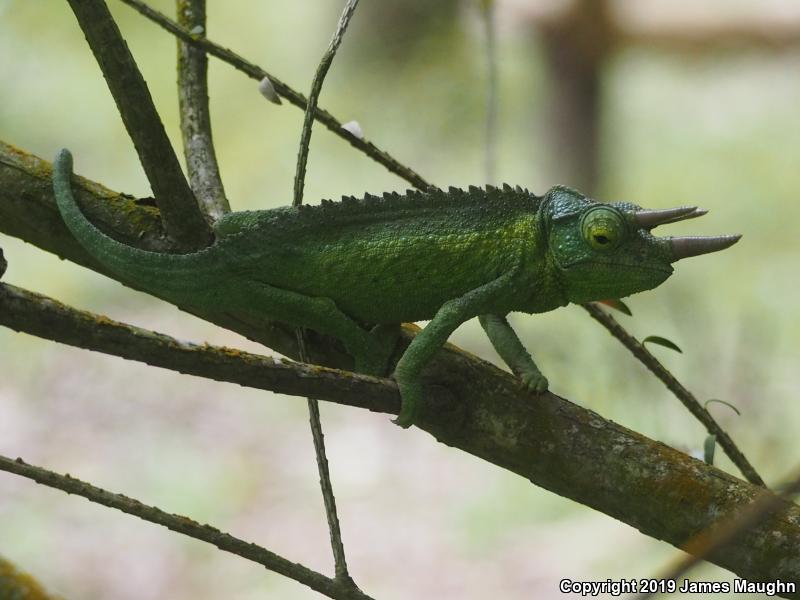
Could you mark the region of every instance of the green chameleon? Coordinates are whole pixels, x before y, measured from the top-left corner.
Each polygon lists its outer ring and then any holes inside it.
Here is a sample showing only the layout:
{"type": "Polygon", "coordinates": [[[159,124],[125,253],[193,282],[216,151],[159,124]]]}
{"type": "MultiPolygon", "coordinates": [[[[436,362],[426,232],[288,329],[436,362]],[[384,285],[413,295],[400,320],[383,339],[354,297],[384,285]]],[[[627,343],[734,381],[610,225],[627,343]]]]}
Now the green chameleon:
{"type": "Polygon", "coordinates": [[[509,312],[541,313],[569,304],[623,297],[658,286],[671,275],[673,261],[730,247],[740,236],[660,238],[650,234],[653,227],[706,214],[694,206],[650,211],[629,203],[600,204],[569,188],[557,185],[540,197],[516,187],[396,193],[304,206],[228,213],[214,224],[215,243],[190,255],[149,252],[120,243],[98,230],[78,209],[71,190],[72,156],[62,149],[54,162],[53,181],[57,205],[68,228],[89,254],[122,279],[182,307],[244,314],[254,319],[275,320],[338,338],[355,360],[356,372],[386,375],[401,323],[429,320],[401,356],[394,371],[403,403],[396,423],[406,428],[414,422],[423,395],[420,372],[459,324],[477,315],[496,351],[531,392],[540,393],[549,385],[505,318],[509,312]]]}

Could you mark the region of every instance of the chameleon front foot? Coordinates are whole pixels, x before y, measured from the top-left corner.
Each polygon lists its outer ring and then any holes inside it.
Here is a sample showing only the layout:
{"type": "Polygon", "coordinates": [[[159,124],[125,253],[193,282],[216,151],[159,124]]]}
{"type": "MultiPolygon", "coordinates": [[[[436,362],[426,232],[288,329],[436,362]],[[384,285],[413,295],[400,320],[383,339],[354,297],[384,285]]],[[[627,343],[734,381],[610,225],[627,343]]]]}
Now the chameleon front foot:
{"type": "Polygon", "coordinates": [[[537,371],[528,371],[519,375],[522,388],[529,392],[539,394],[547,391],[549,384],[547,378],[537,371]]]}
{"type": "Polygon", "coordinates": [[[422,399],[422,386],[418,383],[404,383],[398,380],[401,398],[401,409],[399,415],[391,422],[405,429],[416,423],[418,407],[422,399]]]}

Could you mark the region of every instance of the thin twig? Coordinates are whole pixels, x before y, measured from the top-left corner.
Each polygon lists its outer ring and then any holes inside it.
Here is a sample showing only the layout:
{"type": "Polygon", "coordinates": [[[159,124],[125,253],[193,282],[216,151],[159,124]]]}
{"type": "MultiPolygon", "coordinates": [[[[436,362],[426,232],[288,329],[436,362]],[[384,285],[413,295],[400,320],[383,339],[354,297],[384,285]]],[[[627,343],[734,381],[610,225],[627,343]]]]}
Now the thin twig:
{"type": "MultiPolygon", "coordinates": [[[[203,50],[207,53],[231,65],[259,82],[266,77],[271,81],[277,93],[290,103],[305,110],[307,103],[306,98],[279,79],[233,52],[210,41],[206,38],[196,38],[186,29],[140,0],[119,0],[177,37],[203,50]]],[[[416,172],[370,142],[342,128],[342,123],[324,109],[316,108],[315,119],[331,131],[374,160],[415,187],[424,190],[437,189],[416,172]]]]}
{"type": "MultiPolygon", "coordinates": [[[[318,403],[315,398],[307,398],[310,423],[321,487],[334,559],[336,578],[349,585],[355,586],[348,570],[335,497],[332,486],[325,446],[318,403]]],[[[343,38],[345,32],[357,6],[359,0],[348,0],[326,51],[323,55],[314,77],[306,108],[298,153],[298,158],[295,176],[293,206],[300,206],[303,201],[303,193],[309,147],[316,109],[324,80],[343,38]]],[[[298,327],[297,334],[301,360],[308,362],[304,330],[298,327]]]]}
{"type": "MultiPolygon", "coordinates": [[[[752,502],[733,515],[724,517],[719,522],[704,530],[687,542],[682,549],[688,554],[655,579],[670,581],[675,581],[682,577],[692,568],[716,552],[729,545],[748,532],[758,526],[779,510],[792,503],[792,498],[800,492],[800,475],[795,475],[786,486],[782,486],[781,494],[774,494],[766,490],[752,502]]],[[[635,596],[635,600],[645,600],[654,596],[657,592],[649,591],[635,596]]]]}
{"type": "Polygon", "coordinates": [[[764,487],[766,484],[734,442],[690,391],[683,386],[662,364],[656,357],[631,335],[610,315],[593,304],[582,304],[583,308],[597,321],[602,325],[660,380],[706,428],[709,433],[715,435],[718,443],[741,472],[751,483],[764,487]]]}
{"type": "Polygon", "coordinates": [[[146,84],[104,0],[68,0],[89,45],[102,71],[130,137],[134,144],[160,210],[167,231],[171,237],[189,249],[205,247],[211,240],[211,232],[183,175],[178,159],[171,146],[146,84]]]}
{"type": "Polygon", "coordinates": [[[343,38],[344,34],[358,4],[358,0],[348,0],[327,49],[322,58],[314,76],[305,111],[304,120],[299,149],[294,184],[294,192],[293,205],[298,206],[302,203],[307,161],[314,117],[317,107],[319,98],[324,80],[343,38]]]}
{"type": "Polygon", "coordinates": [[[301,564],[293,562],[258,545],[242,540],[208,525],[204,525],[184,516],[167,513],[156,507],[144,504],[135,499],[108,491],[67,475],[59,474],[24,462],[21,458],[13,459],[0,455],[0,470],[16,474],[52,488],[80,496],[94,503],[113,508],[187,536],[213,545],[220,549],[257,563],[272,571],[294,580],[324,595],[337,600],[371,600],[369,596],[360,591],[312,570],[301,564]]]}
{"type": "Polygon", "coordinates": [[[184,342],[166,335],[112,320],[107,317],[69,307],[51,298],[0,282],[0,325],[21,332],[77,347],[100,352],[187,374],[264,390],[298,396],[312,395],[318,399],[396,415],[400,407],[397,386],[392,381],[284,359],[275,359],[230,348],[184,342]]]}
{"type": "MultiPolygon", "coordinates": [[[[212,223],[231,210],[221,179],[213,142],[209,108],[207,77],[207,54],[199,48],[177,39],[178,61],[178,87],[181,128],[184,152],[190,184],[203,211],[212,223]]],[[[206,36],[206,0],[176,0],[177,22],[200,38],[206,36]]]]}
{"type": "Polygon", "coordinates": [[[486,64],[487,71],[486,92],[485,154],[485,162],[486,184],[493,184],[496,179],[497,118],[498,72],[496,45],[496,39],[495,0],[481,0],[481,9],[483,18],[486,64]]]}

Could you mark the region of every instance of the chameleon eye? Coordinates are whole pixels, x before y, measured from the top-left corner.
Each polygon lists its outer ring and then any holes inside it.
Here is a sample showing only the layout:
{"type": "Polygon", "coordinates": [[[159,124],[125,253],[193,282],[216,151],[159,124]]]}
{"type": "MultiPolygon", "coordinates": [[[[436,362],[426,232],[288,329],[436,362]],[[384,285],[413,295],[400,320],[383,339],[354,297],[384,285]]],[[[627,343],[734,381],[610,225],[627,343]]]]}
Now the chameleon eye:
{"type": "Polygon", "coordinates": [[[624,223],[621,216],[615,209],[605,206],[599,206],[589,210],[583,217],[581,221],[581,229],[583,237],[592,248],[602,251],[614,249],[618,244],[624,231],[624,223]]]}

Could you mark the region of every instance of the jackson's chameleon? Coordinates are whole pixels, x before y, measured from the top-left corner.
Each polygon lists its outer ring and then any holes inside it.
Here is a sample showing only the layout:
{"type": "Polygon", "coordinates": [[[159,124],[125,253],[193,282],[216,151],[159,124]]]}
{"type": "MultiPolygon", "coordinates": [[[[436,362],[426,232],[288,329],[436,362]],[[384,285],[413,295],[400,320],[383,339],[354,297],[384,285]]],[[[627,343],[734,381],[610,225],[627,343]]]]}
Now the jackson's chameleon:
{"type": "Polygon", "coordinates": [[[495,348],[528,390],[539,393],[549,385],[505,318],[509,312],[543,313],[564,305],[625,296],[656,287],[670,276],[675,260],[728,248],[741,236],[658,238],[649,233],[653,227],[706,214],[694,206],[652,211],[627,202],[600,204],[569,188],[556,185],[542,197],[511,186],[393,193],[305,206],[228,213],[214,224],[216,240],[211,246],[190,254],[162,254],[127,246],[100,232],[80,211],[71,192],[72,156],[63,149],[55,159],[53,177],[56,201],[66,225],[88,253],[121,278],[178,305],[236,313],[311,329],[338,338],[355,360],[357,372],[386,375],[400,323],[430,320],[406,349],[393,371],[402,396],[402,409],[396,422],[405,428],[413,423],[422,398],[420,371],[460,323],[477,316],[495,348]]]}

